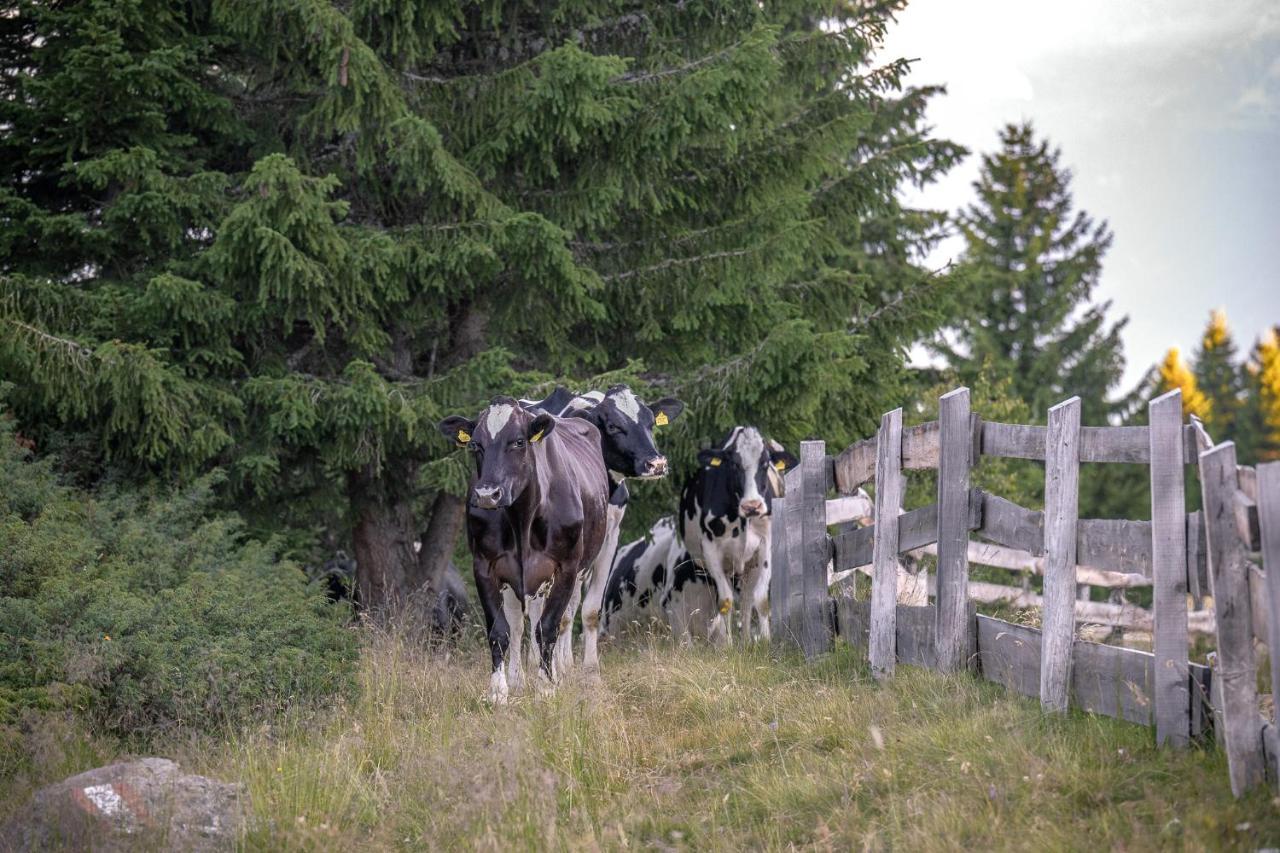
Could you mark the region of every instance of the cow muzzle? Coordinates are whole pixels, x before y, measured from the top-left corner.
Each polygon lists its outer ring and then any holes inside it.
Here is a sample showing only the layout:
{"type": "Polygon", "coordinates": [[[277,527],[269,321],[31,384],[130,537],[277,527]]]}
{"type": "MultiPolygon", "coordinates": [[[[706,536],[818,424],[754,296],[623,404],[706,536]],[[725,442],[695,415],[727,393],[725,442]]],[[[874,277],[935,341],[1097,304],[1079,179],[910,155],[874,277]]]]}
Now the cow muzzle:
{"type": "Polygon", "coordinates": [[[765,506],[763,501],[758,499],[740,501],[739,508],[740,514],[744,517],[757,517],[763,515],[765,511],[765,506]]]}
{"type": "Polygon", "coordinates": [[[656,478],[665,476],[668,472],[668,462],[665,456],[657,456],[648,460],[642,472],[642,476],[648,478],[656,478]]]}
{"type": "Polygon", "coordinates": [[[477,487],[474,491],[473,505],[478,508],[490,510],[499,508],[503,492],[502,487],[485,488],[477,487]]]}

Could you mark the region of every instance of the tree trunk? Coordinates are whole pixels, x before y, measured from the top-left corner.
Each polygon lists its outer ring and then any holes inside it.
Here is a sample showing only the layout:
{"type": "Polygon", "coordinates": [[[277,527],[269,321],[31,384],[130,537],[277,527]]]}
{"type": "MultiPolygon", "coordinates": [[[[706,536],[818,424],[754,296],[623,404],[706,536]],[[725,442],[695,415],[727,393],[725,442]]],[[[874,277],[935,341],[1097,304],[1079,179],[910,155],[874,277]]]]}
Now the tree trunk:
{"type": "Polygon", "coordinates": [[[464,499],[445,492],[439,492],[432,504],[430,519],[421,539],[421,550],[418,555],[418,575],[429,589],[438,594],[444,589],[444,576],[455,546],[465,514],[464,499]]]}
{"type": "Polygon", "coordinates": [[[409,593],[419,585],[418,562],[413,550],[413,516],[409,501],[388,496],[375,479],[364,471],[350,476],[350,496],[356,518],[352,534],[354,555],[356,562],[356,587],[359,604],[367,613],[382,614],[403,605],[409,593]]]}

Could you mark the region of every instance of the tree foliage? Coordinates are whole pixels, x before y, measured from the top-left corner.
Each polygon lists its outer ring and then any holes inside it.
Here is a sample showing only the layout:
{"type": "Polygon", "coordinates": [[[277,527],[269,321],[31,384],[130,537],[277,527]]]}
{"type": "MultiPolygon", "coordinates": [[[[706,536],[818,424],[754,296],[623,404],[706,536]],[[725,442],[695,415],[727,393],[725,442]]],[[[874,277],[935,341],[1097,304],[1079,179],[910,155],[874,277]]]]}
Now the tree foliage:
{"type": "MultiPolygon", "coordinates": [[[[447,412],[475,410],[493,393],[535,393],[557,379],[578,386],[622,378],[694,403],[664,442],[678,461],[735,422],[754,422],[785,442],[818,434],[840,443],[873,429],[875,415],[905,387],[904,349],[936,325],[940,278],[927,276],[911,260],[939,236],[941,214],[904,208],[894,190],[933,179],[963,152],[928,135],[922,112],[935,90],[904,88],[905,62],[873,58],[895,3],[634,3],[576,0],[540,5],[306,0],[221,0],[183,5],[137,0],[51,4],[27,0],[1,18],[0,142],[0,374],[22,380],[12,400],[25,429],[46,442],[55,430],[81,437],[126,476],[194,477],[218,465],[229,472],[227,492],[259,526],[349,525],[371,604],[421,585],[424,558],[450,552],[459,504],[466,464],[429,426],[447,412]]],[[[671,502],[669,483],[640,496],[654,506],[671,502]]]]}
{"type": "Polygon", "coordinates": [[[1183,417],[1196,416],[1203,420],[1210,414],[1211,402],[1200,389],[1196,376],[1186,364],[1181,355],[1179,348],[1171,347],[1158,367],[1157,383],[1153,397],[1175,390],[1181,391],[1183,417]]]}
{"type": "Polygon", "coordinates": [[[1070,189],[1071,173],[1061,163],[1061,153],[1037,136],[1030,123],[1003,127],[998,152],[983,156],[979,179],[974,184],[978,199],[958,216],[965,247],[959,274],[967,289],[961,296],[961,318],[933,347],[966,382],[977,376],[985,364],[1011,379],[1013,393],[1027,401],[1040,419],[1049,407],[1077,393],[1082,399],[1085,423],[1102,423],[1112,410],[1105,396],[1118,382],[1124,366],[1120,333],[1127,320],[1108,325],[1106,314],[1110,303],[1090,304],[1112,236],[1105,222],[1095,222],[1086,212],[1075,209],[1070,189]]]}

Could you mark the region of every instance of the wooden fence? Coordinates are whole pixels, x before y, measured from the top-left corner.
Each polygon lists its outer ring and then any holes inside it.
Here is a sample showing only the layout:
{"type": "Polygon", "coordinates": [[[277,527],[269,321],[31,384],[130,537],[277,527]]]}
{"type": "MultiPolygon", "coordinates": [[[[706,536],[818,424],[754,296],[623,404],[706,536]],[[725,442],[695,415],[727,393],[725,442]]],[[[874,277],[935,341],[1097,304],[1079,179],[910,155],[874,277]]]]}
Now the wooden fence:
{"type": "MultiPolygon", "coordinates": [[[[1196,418],[1183,424],[1180,391],[1171,392],[1149,403],[1149,426],[1082,427],[1078,397],[1051,408],[1046,427],[986,422],[970,411],[968,388],[960,388],[941,397],[938,421],[903,428],[901,408],[883,416],[878,434],[829,457],[821,441],[802,442],[799,467],[788,473],[786,496],[775,501],[773,512],[771,603],[775,641],[796,644],[809,656],[829,650],[836,635],[866,650],[874,676],[888,679],[899,661],[950,672],[966,669],[1040,701],[1045,711],[1060,712],[1071,706],[1155,727],[1157,743],[1181,746],[1212,731],[1226,749],[1234,794],[1278,776],[1275,725],[1259,712],[1254,641],[1280,650],[1280,536],[1280,462],[1240,468],[1231,441],[1215,445],[1196,418]],[[1151,521],[1078,518],[1080,463],[1137,463],[1149,467],[1152,502],[1151,521]],[[1045,511],[1034,511],[970,486],[970,471],[984,456],[1038,460],[1045,465],[1045,511]],[[909,553],[936,555],[936,580],[927,605],[900,604],[900,556],[909,553]],[[1151,630],[1152,653],[1078,639],[1077,625],[1089,621],[1151,630]],[[970,561],[1042,575],[1043,596],[1013,587],[969,581],[970,561]],[[975,601],[1003,598],[1041,606],[1040,629],[976,614],[975,601]],[[1079,599],[1081,583],[1122,589],[1152,586],[1152,610],[1079,599]],[[937,502],[902,512],[905,470],[937,470],[937,502]],[[874,480],[874,524],[860,526],[827,501],[828,492],[849,497],[874,480]],[[1211,668],[1189,662],[1189,633],[1196,630],[1216,635],[1216,660],[1211,668]],[[873,580],[870,602],[858,601],[831,583],[855,570],[869,571],[873,580]],[[1197,468],[1204,511],[1187,513],[1184,490],[1186,464],[1197,468]],[[1212,613],[1188,609],[1211,596],[1212,613]],[[1260,550],[1263,569],[1250,560],[1260,550]]],[[[1280,686],[1280,653],[1271,656],[1272,683],[1280,686]]]]}

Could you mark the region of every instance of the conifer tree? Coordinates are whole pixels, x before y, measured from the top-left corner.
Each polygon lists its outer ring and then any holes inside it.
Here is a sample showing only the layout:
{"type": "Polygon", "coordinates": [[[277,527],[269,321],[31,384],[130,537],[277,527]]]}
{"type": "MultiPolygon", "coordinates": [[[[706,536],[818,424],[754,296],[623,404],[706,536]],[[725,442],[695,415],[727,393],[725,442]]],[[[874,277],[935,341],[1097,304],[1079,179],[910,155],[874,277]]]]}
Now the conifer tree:
{"type": "MultiPolygon", "coordinates": [[[[0,18],[0,329],[0,377],[20,380],[12,401],[27,434],[74,433],[129,476],[189,477],[216,465],[230,471],[231,498],[263,524],[304,530],[340,517],[351,528],[364,603],[378,607],[430,583],[455,543],[468,464],[432,427],[447,412],[475,410],[493,393],[535,393],[557,379],[574,385],[628,378],[643,389],[684,396],[692,405],[663,444],[686,465],[698,443],[737,422],[754,422],[784,442],[819,434],[838,444],[867,433],[905,385],[904,348],[936,327],[939,283],[911,261],[938,236],[942,215],[904,208],[894,192],[904,182],[930,182],[964,152],[927,134],[922,115],[933,90],[904,88],[905,62],[875,60],[887,16],[901,4],[695,2],[498,4],[306,0],[225,0],[177,6],[152,0],[96,0],[64,5],[26,0],[0,18]]],[[[669,482],[641,495],[655,505],[671,503],[669,482]]]]}
{"type": "Polygon", "coordinates": [[[1212,312],[1193,362],[1197,385],[1208,400],[1208,412],[1205,421],[1216,442],[1237,439],[1237,423],[1241,405],[1242,384],[1237,349],[1229,327],[1225,310],[1217,309],[1212,312]]]}
{"type": "Polygon", "coordinates": [[[1014,392],[1029,402],[1040,419],[1052,405],[1074,394],[1081,396],[1085,423],[1102,423],[1112,410],[1106,396],[1122,375],[1124,363],[1120,333],[1127,319],[1108,325],[1106,313],[1110,303],[1090,304],[1112,236],[1105,222],[1096,223],[1086,212],[1075,210],[1070,189],[1071,174],[1061,163],[1061,153],[1036,135],[1030,123],[1005,126],[1000,133],[1000,151],[983,157],[980,176],[974,185],[978,200],[959,215],[960,232],[967,243],[958,274],[966,289],[959,297],[960,321],[932,346],[962,377],[976,377],[985,363],[1011,378],[1014,392]]]}
{"type": "Polygon", "coordinates": [[[1182,390],[1182,407],[1184,417],[1194,415],[1203,419],[1207,418],[1211,409],[1210,402],[1200,389],[1195,375],[1187,366],[1182,358],[1178,347],[1171,347],[1157,369],[1157,383],[1154,396],[1158,396],[1172,390],[1182,390]]]}
{"type": "Polygon", "coordinates": [[[1280,326],[1269,328],[1261,335],[1252,352],[1251,357],[1242,369],[1245,393],[1239,420],[1240,443],[1244,460],[1262,462],[1280,459],[1280,326]]]}

